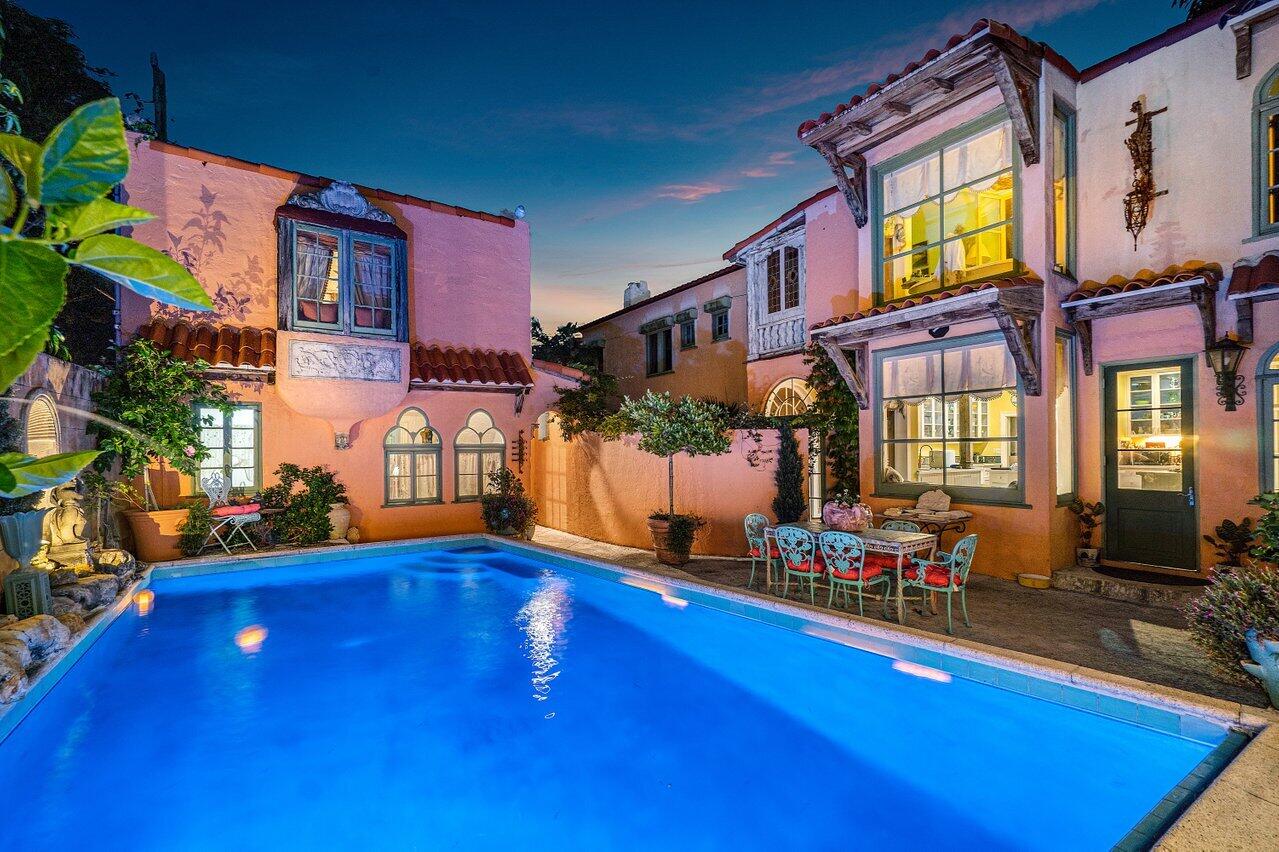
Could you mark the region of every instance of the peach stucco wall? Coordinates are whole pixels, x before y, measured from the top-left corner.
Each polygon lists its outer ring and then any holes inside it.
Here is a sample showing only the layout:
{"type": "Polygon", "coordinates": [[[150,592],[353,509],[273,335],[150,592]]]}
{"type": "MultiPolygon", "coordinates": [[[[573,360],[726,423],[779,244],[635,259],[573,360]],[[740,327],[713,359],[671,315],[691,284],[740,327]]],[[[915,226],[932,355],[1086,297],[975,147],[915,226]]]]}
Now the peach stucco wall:
{"type": "MultiPolygon", "coordinates": [[[[517,416],[513,392],[409,388],[408,344],[375,340],[376,345],[400,349],[403,365],[399,383],[291,378],[288,369],[288,350],[294,338],[353,344],[357,338],[279,331],[275,383],[227,382],[233,398],[262,406],[261,463],[264,485],[275,482],[273,472],[281,462],[331,466],[347,488],[354,521],[367,541],[482,529],[478,503],[454,503],[453,440],[471,411],[483,408],[507,437],[509,466],[518,467],[508,448],[522,429],[527,442],[533,438],[535,418],[553,404],[552,384],[567,384],[566,379],[534,371],[536,386],[517,416]],[[442,439],[443,504],[384,508],[383,436],[407,406],[421,407],[442,439]],[[333,433],[350,430],[350,448],[337,450],[333,433]]],[[[169,309],[126,291],[121,300],[122,332],[126,338],[154,314],[231,324],[274,328],[277,324],[277,253],[275,210],[295,192],[310,192],[327,184],[292,173],[165,144],[143,142],[133,148],[134,163],[125,187],[128,202],[157,214],[156,220],[137,227],[133,236],[167,252],[187,265],[214,299],[217,313],[193,315],[169,309]]],[[[409,341],[512,351],[531,358],[529,237],[527,225],[431,202],[396,200],[388,194],[365,193],[371,202],[391,214],[408,236],[409,341]]],[[[193,482],[170,472],[156,471],[159,498],[166,504],[192,492],[193,482]]]]}
{"type": "Polygon", "coordinates": [[[704,283],[654,299],[620,315],[587,327],[583,333],[586,340],[602,340],[604,344],[604,371],[618,377],[620,392],[631,397],[642,396],[646,389],[678,396],[688,395],[730,402],[745,402],[747,397],[744,364],[746,356],[746,269],[736,269],[704,283]],[[697,309],[695,348],[680,349],[678,325],[673,330],[673,369],[670,373],[646,377],[645,338],[638,330],[645,323],[687,310],[697,309]],[[704,303],[723,296],[730,296],[732,300],[729,313],[730,338],[722,341],[712,341],[711,316],[702,310],[704,303]]]}
{"type": "MultiPolygon", "coordinates": [[[[534,442],[533,484],[542,524],[592,539],[645,549],[653,546],[646,522],[650,512],[667,507],[667,460],[638,451],[634,437],[607,443],[590,434],[566,443],[553,423],[548,440],[534,442]]],[[[695,544],[694,554],[738,556],[745,555],[744,516],[755,511],[773,517],[776,432],[764,431],[759,446],[743,432],[735,432],[731,452],[722,456],[676,457],[676,511],[702,515],[707,521],[695,544]],[[751,466],[747,453],[756,448],[761,449],[759,466],[751,466]]],[[[807,446],[806,433],[796,434],[801,448],[807,446]]]]}

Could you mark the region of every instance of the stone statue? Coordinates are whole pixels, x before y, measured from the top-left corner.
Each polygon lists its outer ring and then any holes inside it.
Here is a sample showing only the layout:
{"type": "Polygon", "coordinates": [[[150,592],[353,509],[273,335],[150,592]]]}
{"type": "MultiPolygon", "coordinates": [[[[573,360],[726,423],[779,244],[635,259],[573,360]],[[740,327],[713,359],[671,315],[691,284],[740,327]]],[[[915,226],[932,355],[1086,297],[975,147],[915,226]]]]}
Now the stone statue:
{"type": "Polygon", "coordinates": [[[82,503],[82,498],[73,481],[54,488],[51,496],[56,506],[47,515],[47,533],[48,549],[45,555],[48,561],[62,566],[75,568],[89,561],[86,533],[88,529],[87,519],[82,503]]]}

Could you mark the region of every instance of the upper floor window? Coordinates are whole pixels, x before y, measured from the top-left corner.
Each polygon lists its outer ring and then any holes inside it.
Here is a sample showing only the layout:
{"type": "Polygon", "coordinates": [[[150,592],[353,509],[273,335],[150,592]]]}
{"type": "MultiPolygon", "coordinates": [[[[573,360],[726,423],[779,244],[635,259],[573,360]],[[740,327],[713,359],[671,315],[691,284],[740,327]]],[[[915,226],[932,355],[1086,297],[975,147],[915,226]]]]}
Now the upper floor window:
{"type": "Polygon", "coordinates": [[[469,415],[465,426],[455,438],[456,501],[476,501],[482,494],[492,491],[487,475],[502,469],[505,464],[505,436],[495,425],[491,415],[480,408],[469,415]]]}
{"type": "Polygon", "coordinates": [[[799,249],[793,246],[786,246],[770,252],[766,259],[767,281],[767,312],[771,313],[798,308],[800,300],[799,267],[799,249]]]}
{"type": "Polygon", "coordinates": [[[320,192],[294,196],[277,210],[279,234],[279,299],[281,328],[364,336],[379,336],[407,340],[407,268],[405,235],[389,214],[369,204],[352,185],[336,182],[320,192]]]}
{"type": "Polygon", "coordinates": [[[673,370],[672,335],[672,330],[669,326],[650,333],[646,334],[646,375],[651,376],[669,372],[673,370]]]}
{"type": "Polygon", "coordinates": [[[878,171],[876,232],[882,234],[880,278],[882,300],[890,301],[1013,272],[1016,181],[1009,124],[1002,122],[952,143],[944,139],[929,151],[913,152],[903,164],[888,163],[886,171],[878,171]]]}
{"type": "Polygon", "coordinates": [[[1256,178],[1256,229],[1259,234],[1279,230],[1279,65],[1264,78],[1257,91],[1256,122],[1256,143],[1254,171],[1256,178]]]}
{"type": "Polygon", "coordinates": [[[721,311],[717,311],[712,314],[712,341],[718,341],[730,338],[729,313],[726,309],[721,311]]]}
{"type": "Polygon", "coordinates": [[[884,495],[908,496],[940,486],[957,498],[1018,502],[1022,495],[1022,476],[1019,463],[1019,441],[1022,420],[1017,373],[1005,343],[999,335],[978,335],[966,339],[917,345],[877,355],[878,416],[876,424],[879,473],[878,490],[884,495]]]}
{"type": "Polygon", "coordinates": [[[232,406],[228,414],[218,407],[203,405],[196,406],[194,414],[200,429],[201,442],[209,455],[200,462],[197,485],[212,473],[220,473],[230,481],[232,489],[241,492],[252,492],[261,488],[260,457],[260,407],[255,404],[240,404],[232,406]]]}
{"type": "Polygon", "coordinates": [[[1053,176],[1054,218],[1054,267],[1057,272],[1067,275],[1073,275],[1075,265],[1076,211],[1075,116],[1060,106],[1054,110],[1053,127],[1053,176]]]}
{"type": "Polygon", "coordinates": [[[424,412],[416,408],[404,409],[393,428],[384,435],[384,458],[385,500],[388,505],[404,505],[441,502],[440,471],[441,442],[438,434],[430,425],[424,412]]]}

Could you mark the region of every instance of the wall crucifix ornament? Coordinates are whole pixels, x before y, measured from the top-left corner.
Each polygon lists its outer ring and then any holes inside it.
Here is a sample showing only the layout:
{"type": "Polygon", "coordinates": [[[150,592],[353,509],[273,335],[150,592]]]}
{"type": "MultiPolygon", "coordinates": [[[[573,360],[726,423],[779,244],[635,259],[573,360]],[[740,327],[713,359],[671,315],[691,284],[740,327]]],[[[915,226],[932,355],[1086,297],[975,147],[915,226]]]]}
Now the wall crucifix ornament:
{"type": "Polygon", "coordinates": [[[1138,117],[1127,122],[1125,126],[1135,125],[1134,131],[1124,140],[1132,159],[1133,167],[1133,177],[1130,190],[1124,197],[1124,211],[1126,228],[1133,236],[1135,252],[1139,234],[1147,226],[1152,199],[1166,194],[1168,190],[1157,190],[1153,175],[1152,117],[1166,112],[1166,107],[1152,112],[1146,111],[1143,103],[1140,99],[1132,103],[1131,110],[1138,117]]]}

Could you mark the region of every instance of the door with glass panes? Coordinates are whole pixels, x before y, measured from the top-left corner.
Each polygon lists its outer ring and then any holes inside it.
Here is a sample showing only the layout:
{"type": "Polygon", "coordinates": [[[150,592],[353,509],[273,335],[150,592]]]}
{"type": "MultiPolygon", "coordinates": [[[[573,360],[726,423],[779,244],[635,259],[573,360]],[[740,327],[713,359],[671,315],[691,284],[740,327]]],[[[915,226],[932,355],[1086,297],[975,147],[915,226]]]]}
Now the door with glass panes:
{"type": "Polygon", "coordinates": [[[1191,360],[1172,361],[1107,367],[1105,373],[1106,412],[1105,433],[1105,555],[1109,560],[1191,570],[1198,568],[1197,516],[1195,487],[1194,422],[1191,360]]]}

